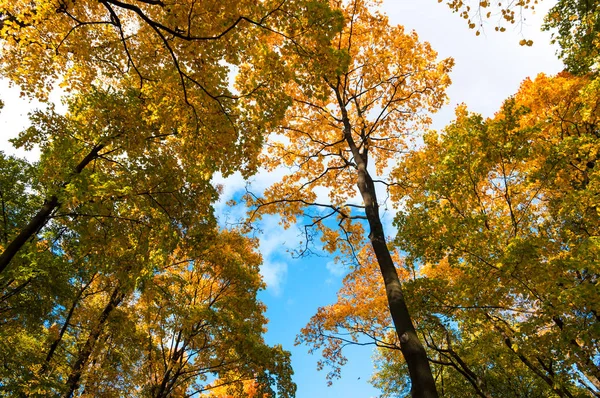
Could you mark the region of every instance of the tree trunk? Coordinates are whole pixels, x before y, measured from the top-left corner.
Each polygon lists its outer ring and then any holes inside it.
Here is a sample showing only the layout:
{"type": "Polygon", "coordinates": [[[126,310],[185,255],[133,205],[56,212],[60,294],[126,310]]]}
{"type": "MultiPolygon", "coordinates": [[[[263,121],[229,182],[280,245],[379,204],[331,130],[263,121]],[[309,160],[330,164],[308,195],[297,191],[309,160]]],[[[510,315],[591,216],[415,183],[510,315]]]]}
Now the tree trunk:
{"type": "Polygon", "coordinates": [[[412,384],[411,392],[412,398],[433,398],[438,396],[434,380],[426,352],[417,335],[402,292],[401,284],[390,253],[386,243],[383,227],[381,221],[373,183],[366,169],[359,178],[359,189],[366,207],[366,214],[370,229],[369,237],[383,277],[389,307],[396,331],[401,344],[401,351],[407,363],[412,384]]]}
{"type": "MultiPolygon", "coordinates": [[[[12,259],[29,239],[41,229],[46,223],[55,209],[60,206],[57,196],[53,195],[50,198],[45,200],[43,206],[31,220],[9,244],[0,256],[0,274],[4,271],[12,259]]],[[[88,154],[76,167],[73,174],[79,174],[90,162],[98,157],[98,153],[105,146],[100,144],[95,146],[88,154]]],[[[67,185],[68,181],[62,184],[63,187],[67,185]]]]}
{"type": "Polygon", "coordinates": [[[51,344],[43,365],[42,366],[42,373],[46,373],[50,367],[50,363],[55,352],[70,324],[71,319],[76,308],[79,303],[84,292],[88,288],[95,278],[96,274],[94,274],[90,280],[78,291],[74,300],[66,316],[62,327],[57,336],[51,344]]]}
{"type": "Polygon", "coordinates": [[[366,142],[360,151],[352,136],[352,127],[339,89],[333,86],[342,115],[344,137],[356,163],[358,178],[357,186],[364,202],[366,216],[370,227],[369,237],[383,278],[390,311],[394,325],[400,344],[401,351],[408,366],[411,383],[411,397],[416,398],[437,398],[438,394],[433,376],[425,350],[417,335],[402,292],[401,284],[388,247],[385,240],[385,235],[381,221],[374,183],[367,170],[368,154],[366,142]]]}
{"type": "Polygon", "coordinates": [[[75,392],[79,387],[79,383],[85,366],[87,363],[96,343],[102,332],[105,324],[112,311],[121,303],[125,295],[121,290],[120,286],[117,286],[111,295],[109,301],[100,315],[98,321],[91,331],[83,347],[80,351],[68,377],[67,382],[67,391],[65,395],[66,398],[71,398],[75,392]]]}
{"type": "Polygon", "coordinates": [[[58,198],[53,195],[50,199],[45,201],[42,207],[38,212],[31,220],[10,243],[2,253],[0,256],[0,273],[4,271],[12,259],[26,242],[39,230],[44,226],[52,213],[59,206],[58,198]]]}

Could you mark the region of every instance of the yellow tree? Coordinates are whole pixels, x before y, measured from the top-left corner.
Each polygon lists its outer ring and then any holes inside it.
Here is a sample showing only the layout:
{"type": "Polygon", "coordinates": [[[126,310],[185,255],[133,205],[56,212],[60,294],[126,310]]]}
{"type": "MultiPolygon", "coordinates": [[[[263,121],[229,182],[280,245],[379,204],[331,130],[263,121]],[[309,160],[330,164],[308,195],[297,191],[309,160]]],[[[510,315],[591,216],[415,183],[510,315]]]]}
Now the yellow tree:
{"type": "Polygon", "coordinates": [[[235,231],[221,231],[211,237],[203,237],[203,241],[191,241],[177,252],[173,262],[164,272],[152,277],[134,308],[145,337],[140,342],[143,364],[137,378],[142,390],[154,397],[201,394],[222,387],[238,398],[246,395],[246,388],[251,384],[258,391],[284,397],[292,397],[295,391],[288,352],[282,350],[280,346],[271,347],[265,344],[262,337],[267,321],[264,315],[265,307],[256,297],[258,290],[264,288],[259,272],[261,257],[256,251],[256,243],[235,231]],[[208,382],[211,377],[218,382],[208,382]]]}
{"type": "Polygon", "coordinates": [[[493,332],[502,348],[557,395],[566,397],[577,396],[579,386],[588,386],[590,393],[597,395],[600,380],[597,366],[599,329],[598,307],[600,300],[596,284],[598,276],[598,237],[600,223],[597,210],[598,186],[598,81],[563,73],[555,77],[539,76],[533,81],[527,79],[514,97],[506,101],[494,118],[486,120],[459,107],[456,121],[441,134],[427,134],[424,149],[410,155],[397,167],[395,192],[407,206],[398,216],[398,244],[416,264],[425,264],[442,284],[425,294],[447,319],[455,320],[464,336],[493,332]]]}
{"type": "MultiPolygon", "coordinates": [[[[277,123],[288,103],[279,85],[289,78],[288,64],[298,53],[305,54],[327,41],[340,25],[339,13],[334,13],[321,1],[234,1],[230,2],[162,1],[26,1],[1,0],[0,5],[0,74],[20,86],[24,94],[46,99],[48,92],[59,83],[69,92],[91,92],[94,85],[102,90],[111,88],[123,91],[135,89],[137,99],[145,104],[140,115],[148,123],[161,122],[156,137],[170,138],[180,148],[180,158],[194,158],[208,176],[218,170],[227,175],[238,169],[247,175],[257,168],[256,155],[260,152],[263,133],[277,123]],[[234,71],[243,83],[237,91],[231,89],[234,71]]],[[[57,195],[49,195],[38,212],[3,248],[0,258],[0,272],[5,269],[20,249],[44,224],[61,203],[57,195]]],[[[95,140],[96,145],[79,154],[74,165],[64,173],[67,178],[61,184],[68,185],[72,176],[79,174],[99,155],[106,143],[95,140]]]]}
{"type": "MultiPolygon", "coordinates": [[[[364,221],[369,225],[368,239],[378,260],[398,338],[409,367],[415,397],[436,396],[435,387],[425,352],[415,332],[387,244],[379,210],[376,186],[384,178],[387,166],[394,163],[406,147],[412,132],[426,126],[429,121],[428,112],[436,110],[445,100],[444,90],[451,83],[447,73],[452,66],[453,60],[436,61],[436,54],[427,43],[420,43],[415,32],[405,32],[401,26],[391,27],[384,15],[371,11],[378,2],[357,0],[348,2],[332,2],[333,6],[342,8],[346,22],[343,31],[331,41],[331,45],[305,73],[314,77],[322,82],[318,90],[298,84],[290,84],[287,89],[293,103],[281,127],[274,133],[263,161],[267,168],[290,167],[292,172],[266,190],[261,198],[248,194],[253,216],[267,213],[280,215],[286,227],[301,217],[308,216],[310,220],[307,231],[312,227],[319,231],[326,250],[333,252],[339,250],[350,257],[365,244],[364,221]],[[328,199],[320,202],[316,194],[327,189],[328,199]]],[[[313,236],[308,232],[307,245],[313,236]]]]}
{"type": "Polygon", "coordinates": [[[140,278],[134,294],[129,294],[111,315],[111,320],[99,334],[96,345],[80,379],[83,396],[104,396],[126,391],[128,396],[145,396],[160,397],[197,395],[212,391],[222,384],[236,397],[243,397],[246,386],[251,383],[259,391],[273,394],[276,390],[281,397],[294,396],[295,386],[291,379],[290,355],[278,346],[272,347],[265,344],[262,335],[265,329],[264,306],[256,297],[257,291],[264,286],[258,271],[261,259],[254,242],[235,231],[214,231],[187,237],[161,267],[148,276],[140,278]],[[217,378],[221,383],[212,383],[217,378]]]}

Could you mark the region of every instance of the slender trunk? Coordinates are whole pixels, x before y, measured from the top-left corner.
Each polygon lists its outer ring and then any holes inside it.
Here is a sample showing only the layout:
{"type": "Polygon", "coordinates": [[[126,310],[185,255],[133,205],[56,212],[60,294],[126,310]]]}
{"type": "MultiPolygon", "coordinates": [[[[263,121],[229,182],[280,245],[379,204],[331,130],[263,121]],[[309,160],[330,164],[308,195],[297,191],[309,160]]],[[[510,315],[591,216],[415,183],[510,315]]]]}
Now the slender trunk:
{"type": "Polygon", "coordinates": [[[90,280],[79,290],[71,306],[59,333],[55,340],[51,344],[43,365],[42,366],[42,373],[46,373],[48,371],[50,363],[54,354],[64,335],[70,324],[70,321],[76,308],[80,301],[83,294],[95,278],[96,274],[94,274],[90,280]]]}
{"type": "Polygon", "coordinates": [[[154,396],[154,398],[166,398],[170,396],[178,380],[182,373],[182,367],[179,365],[177,370],[172,369],[174,368],[169,368],[163,377],[161,384],[158,389],[158,390],[154,396]]]}
{"type": "Polygon", "coordinates": [[[108,302],[101,314],[96,324],[92,329],[83,347],[80,351],[68,377],[67,382],[67,391],[65,395],[66,398],[71,398],[75,392],[79,387],[79,384],[84,368],[88,361],[91,355],[95,345],[103,330],[106,322],[112,311],[120,304],[124,297],[123,293],[120,286],[117,286],[112,293],[108,302]]]}
{"type": "Polygon", "coordinates": [[[2,207],[3,227],[4,227],[3,234],[2,238],[4,243],[8,242],[8,220],[6,212],[6,206],[4,198],[4,195],[2,191],[0,191],[0,196],[2,207]]]}
{"type": "Polygon", "coordinates": [[[455,351],[450,350],[449,355],[458,363],[457,368],[462,375],[466,378],[473,387],[476,393],[483,398],[493,398],[488,390],[485,382],[482,378],[475,374],[455,351]]]}
{"type": "Polygon", "coordinates": [[[46,200],[41,208],[35,216],[31,220],[10,243],[2,253],[0,256],[0,273],[3,272],[10,262],[24,244],[39,230],[44,226],[52,213],[59,206],[58,198],[55,196],[51,196],[50,200],[46,200]]]}
{"type": "MultiPolygon", "coordinates": [[[[443,355],[445,359],[450,360],[447,362],[430,358],[429,362],[437,364],[441,366],[450,367],[457,371],[462,376],[470,383],[474,390],[475,394],[482,398],[493,398],[488,391],[481,388],[479,386],[483,381],[479,378],[475,379],[471,376],[469,369],[463,369],[461,365],[456,363],[451,358],[450,359],[444,351],[439,355],[443,355]]],[[[440,372],[441,376],[442,386],[442,396],[444,396],[443,387],[443,373],[440,372]]],[[[430,345],[427,346],[431,349],[436,350],[438,349],[430,345]]]]}
{"type": "MultiPolygon", "coordinates": [[[[1,303],[7,300],[11,297],[17,294],[25,288],[32,281],[31,277],[24,282],[20,285],[18,286],[8,293],[4,294],[0,299],[0,303],[1,303]]],[[[13,280],[12,280],[7,284],[7,288],[15,281],[13,280]]]]}
{"type": "Polygon", "coordinates": [[[183,336],[183,331],[179,330],[177,337],[172,346],[172,354],[169,359],[166,372],[164,374],[160,385],[154,397],[157,398],[165,398],[169,396],[172,390],[181,374],[182,367],[181,362],[187,344],[183,336]]]}
{"type": "Polygon", "coordinates": [[[386,243],[383,227],[381,222],[373,184],[370,176],[365,170],[363,177],[365,184],[360,183],[361,177],[358,183],[364,187],[358,186],[366,206],[366,213],[370,228],[369,237],[383,277],[390,311],[401,346],[401,351],[407,363],[412,384],[411,395],[415,398],[427,398],[438,397],[434,380],[426,352],[417,335],[402,292],[401,284],[390,253],[386,243]],[[368,201],[372,204],[367,205],[368,201]]]}
{"type": "Polygon", "coordinates": [[[390,311],[394,325],[400,344],[401,351],[408,366],[412,386],[410,395],[414,398],[437,398],[438,394],[433,376],[426,352],[418,337],[404,298],[400,281],[389,250],[386,243],[384,231],[381,221],[374,183],[367,170],[368,154],[366,144],[362,149],[362,154],[352,136],[352,127],[340,91],[337,87],[333,87],[341,110],[344,127],[344,137],[352,153],[358,172],[358,180],[357,185],[365,206],[365,211],[370,230],[369,237],[383,278],[390,311]]]}
{"type": "MultiPolygon", "coordinates": [[[[510,337],[504,329],[496,324],[491,316],[486,313],[486,318],[491,322],[493,327],[501,334],[504,342],[511,352],[515,354],[523,364],[529,368],[532,372],[545,381],[555,394],[562,398],[573,398],[573,396],[565,387],[558,384],[555,381],[553,373],[547,369],[540,370],[538,367],[519,351],[517,351],[510,337]]],[[[543,362],[538,356],[538,363],[543,364],[543,362]]]]}
{"type": "Polygon", "coordinates": [[[156,391],[156,392],[154,396],[156,398],[161,398],[165,396],[165,393],[172,368],[168,368],[163,376],[161,383],[156,391]]]}
{"type": "MultiPolygon", "coordinates": [[[[0,256],[0,274],[4,271],[14,257],[27,241],[39,231],[46,223],[55,209],[60,206],[57,196],[53,195],[45,201],[41,208],[31,220],[9,244],[0,256]]],[[[98,157],[98,153],[105,146],[100,144],[95,146],[88,154],[76,167],[73,174],[79,174],[90,162],[98,157]]],[[[62,183],[63,187],[67,185],[69,181],[62,183]]]]}

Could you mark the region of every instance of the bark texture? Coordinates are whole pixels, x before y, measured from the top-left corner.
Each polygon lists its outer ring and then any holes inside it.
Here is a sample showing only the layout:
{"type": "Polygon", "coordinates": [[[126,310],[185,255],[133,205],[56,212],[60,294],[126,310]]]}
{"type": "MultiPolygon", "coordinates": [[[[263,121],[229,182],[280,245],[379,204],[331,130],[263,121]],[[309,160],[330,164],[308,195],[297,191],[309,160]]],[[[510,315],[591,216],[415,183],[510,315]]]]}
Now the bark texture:
{"type": "MultiPolygon", "coordinates": [[[[365,144],[359,149],[352,135],[352,127],[339,89],[334,87],[342,115],[344,139],[352,153],[358,174],[357,186],[364,202],[366,216],[370,229],[369,238],[376,256],[384,282],[389,308],[397,335],[401,345],[401,351],[407,363],[412,386],[410,395],[414,398],[437,398],[438,394],[428,358],[425,350],[417,335],[402,291],[401,284],[388,247],[385,240],[385,234],[381,220],[374,182],[368,171],[368,148],[365,144]]],[[[366,141],[368,137],[362,137],[366,141]]]]}

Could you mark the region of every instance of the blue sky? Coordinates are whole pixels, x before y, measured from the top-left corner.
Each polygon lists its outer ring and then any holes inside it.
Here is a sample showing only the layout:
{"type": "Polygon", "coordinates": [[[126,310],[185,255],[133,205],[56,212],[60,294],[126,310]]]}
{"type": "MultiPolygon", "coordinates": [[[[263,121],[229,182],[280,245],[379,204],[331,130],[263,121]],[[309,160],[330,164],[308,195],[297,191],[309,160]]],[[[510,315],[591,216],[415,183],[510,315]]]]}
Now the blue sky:
{"type": "MultiPolygon", "coordinates": [[[[449,90],[450,103],[434,117],[434,128],[441,128],[452,119],[455,105],[465,102],[471,110],[489,117],[497,110],[504,99],[516,92],[521,81],[528,76],[533,77],[541,72],[554,74],[563,68],[554,55],[555,49],[549,46],[549,34],[539,32],[541,19],[551,3],[545,3],[535,15],[529,15],[523,26],[508,29],[506,33],[495,33],[492,25],[486,26],[482,35],[476,37],[473,30],[469,30],[465,21],[435,0],[384,0],[382,9],[389,14],[391,24],[403,24],[408,30],[415,29],[422,40],[429,41],[442,57],[454,57],[456,64],[451,75],[453,83],[449,90]],[[534,47],[522,47],[517,43],[523,38],[534,39],[534,47]]],[[[268,286],[259,296],[268,307],[269,329],[266,338],[270,344],[280,344],[291,351],[299,398],[330,397],[353,398],[378,396],[378,392],[367,383],[373,370],[370,347],[355,347],[348,352],[349,363],[342,371],[342,379],[327,387],[324,372],[316,372],[317,355],[309,355],[307,346],[294,346],[295,337],[319,307],[333,303],[344,273],[343,269],[333,266],[330,258],[314,256],[302,259],[293,259],[286,250],[296,248],[299,240],[297,229],[282,230],[274,218],[266,218],[263,227],[264,232],[260,237],[260,247],[265,261],[261,271],[268,286]]],[[[16,153],[6,141],[27,125],[27,113],[37,105],[18,99],[18,88],[9,89],[6,82],[0,81],[0,97],[7,103],[0,115],[0,149],[10,153],[16,153]]],[[[224,202],[240,195],[246,184],[238,175],[225,179],[216,178],[215,182],[223,184],[224,192],[217,209],[221,214],[222,222],[235,220],[245,210],[238,208],[227,208],[224,202]]],[[[252,191],[259,192],[280,177],[285,171],[271,173],[260,173],[253,178],[252,191]]],[[[388,213],[386,234],[393,235],[389,222],[392,216],[388,213]]],[[[31,159],[38,157],[35,152],[26,155],[31,159]]]]}

